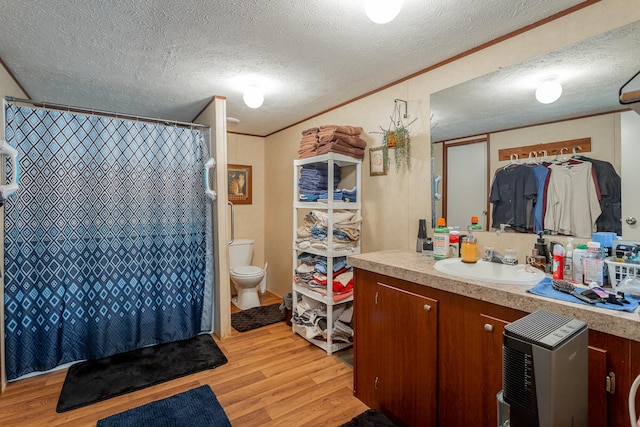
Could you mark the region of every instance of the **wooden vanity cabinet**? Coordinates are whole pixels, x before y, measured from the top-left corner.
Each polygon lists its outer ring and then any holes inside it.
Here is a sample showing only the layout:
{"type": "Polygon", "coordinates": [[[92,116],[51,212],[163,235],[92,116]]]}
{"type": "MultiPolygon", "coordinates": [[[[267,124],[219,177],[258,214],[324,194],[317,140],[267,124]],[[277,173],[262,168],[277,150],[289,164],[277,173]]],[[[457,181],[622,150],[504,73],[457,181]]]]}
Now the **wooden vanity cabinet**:
{"type": "MultiPolygon", "coordinates": [[[[505,326],[528,313],[355,268],[354,327],[354,394],[364,403],[383,412],[401,424],[408,425],[497,426],[496,394],[502,389],[502,334],[505,326]],[[430,310],[424,311],[424,305],[430,305],[430,310]]],[[[628,425],[628,393],[631,383],[640,370],[640,343],[589,329],[589,426],[595,427],[628,425]],[[607,378],[612,371],[615,376],[608,381],[615,383],[615,389],[607,391],[607,378]]]]}
{"type": "Polygon", "coordinates": [[[371,408],[379,409],[399,424],[409,426],[436,425],[437,322],[438,316],[438,301],[415,292],[415,284],[375,275],[359,269],[356,274],[359,283],[367,283],[355,290],[354,299],[355,303],[354,314],[355,330],[354,339],[354,381],[355,395],[371,408]]]}

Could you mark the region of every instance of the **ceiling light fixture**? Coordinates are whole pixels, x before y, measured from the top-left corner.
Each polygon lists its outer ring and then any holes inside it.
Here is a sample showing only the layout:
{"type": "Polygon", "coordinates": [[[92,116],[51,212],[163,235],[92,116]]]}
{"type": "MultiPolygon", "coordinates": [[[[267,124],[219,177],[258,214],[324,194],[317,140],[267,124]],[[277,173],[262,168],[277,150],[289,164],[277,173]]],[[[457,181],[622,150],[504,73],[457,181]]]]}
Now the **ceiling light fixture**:
{"type": "Polygon", "coordinates": [[[243,96],[244,101],[247,106],[254,109],[259,108],[263,104],[264,100],[264,95],[262,90],[258,87],[254,85],[249,85],[245,90],[243,96]]]}
{"type": "Polygon", "coordinates": [[[548,81],[539,85],[535,92],[535,96],[538,102],[545,104],[549,104],[554,102],[559,99],[562,93],[562,87],[559,82],[553,81],[548,81]]]}
{"type": "Polygon", "coordinates": [[[364,8],[367,15],[373,22],[380,24],[384,24],[393,20],[399,13],[403,4],[403,0],[364,0],[364,8]]]}

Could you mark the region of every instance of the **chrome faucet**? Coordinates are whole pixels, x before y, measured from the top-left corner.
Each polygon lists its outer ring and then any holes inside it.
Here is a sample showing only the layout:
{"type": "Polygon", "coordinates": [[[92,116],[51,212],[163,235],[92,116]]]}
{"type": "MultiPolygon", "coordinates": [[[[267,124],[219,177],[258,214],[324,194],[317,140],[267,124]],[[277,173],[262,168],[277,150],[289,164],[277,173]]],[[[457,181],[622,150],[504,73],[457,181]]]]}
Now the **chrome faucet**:
{"type": "Polygon", "coordinates": [[[494,250],[491,257],[490,262],[501,264],[505,264],[504,259],[504,258],[501,254],[494,250]]]}
{"type": "Polygon", "coordinates": [[[505,257],[493,249],[490,254],[485,253],[485,255],[482,259],[484,261],[501,264],[509,265],[513,265],[517,264],[517,259],[512,262],[511,262],[505,259],[505,257]]]}

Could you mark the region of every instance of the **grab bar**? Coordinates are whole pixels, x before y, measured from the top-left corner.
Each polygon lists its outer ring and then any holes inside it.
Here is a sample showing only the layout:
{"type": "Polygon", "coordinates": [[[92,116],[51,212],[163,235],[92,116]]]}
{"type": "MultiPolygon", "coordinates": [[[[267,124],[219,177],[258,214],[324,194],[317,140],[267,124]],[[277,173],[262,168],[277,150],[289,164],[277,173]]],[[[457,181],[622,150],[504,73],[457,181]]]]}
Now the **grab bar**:
{"type": "Polygon", "coordinates": [[[232,244],[234,241],[235,230],[234,219],[235,215],[234,214],[234,204],[230,201],[228,201],[228,203],[231,207],[231,239],[228,244],[232,244]]]}
{"type": "Polygon", "coordinates": [[[210,158],[204,165],[204,181],[205,193],[209,198],[211,200],[216,200],[217,195],[215,191],[211,188],[209,174],[211,169],[215,168],[216,163],[214,158],[210,158]]]}
{"type": "Polygon", "coordinates": [[[19,188],[19,184],[20,169],[18,155],[18,151],[2,140],[0,140],[0,155],[9,156],[11,162],[12,172],[12,178],[11,183],[4,185],[0,185],[0,192],[1,202],[2,202],[15,193],[19,188]]]}
{"type": "Polygon", "coordinates": [[[439,192],[438,194],[438,186],[440,182],[442,179],[442,177],[438,175],[439,176],[436,176],[434,181],[433,184],[433,188],[434,196],[435,200],[441,200],[442,196],[439,192]]]}

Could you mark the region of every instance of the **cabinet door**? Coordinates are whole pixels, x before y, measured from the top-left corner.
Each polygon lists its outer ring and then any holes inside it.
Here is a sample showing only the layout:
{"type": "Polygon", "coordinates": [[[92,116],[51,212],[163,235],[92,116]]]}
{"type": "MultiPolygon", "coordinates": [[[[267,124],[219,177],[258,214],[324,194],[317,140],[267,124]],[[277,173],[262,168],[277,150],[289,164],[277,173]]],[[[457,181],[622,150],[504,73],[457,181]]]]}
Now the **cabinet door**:
{"type": "Polygon", "coordinates": [[[398,416],[399,420],[411,426],[424,425],[435,425],[437,396],[436,395],[437,349],[437,301],[429,298],[382,284],[378,284],[378,308],[383,315],[382,336],[387,338],[384,344],[386,348],[381,354],[380,376],[378,380],[378,390],[381,407],[398,416]]]}
{"type": "Polygon", "coordinates": [[[471,310],[474,303],[466,306],[466,314],[460,316],[460,327],[462,331],[458,336],[455,355],[453,351],[440,353],[450,361],[446,364],[441,361],[440,370],[442,374],[440,378],[440,409],[439,420],[441,425],[480,426],[497,426],[497,410],[496,395],[502,388],[502,340],[504,327],[510,322],[471,310]]]}
{"type": "Polygon", "coordinates": [[[503,336],[504,328],[509,322],[505,320],[489,316],[485,314],[480,314],[479,319],[480,323],[475,326],[481,334],[481,351],[484,361],[480,364],[481,376],[481,392],[479,397],[482,402],[480,406],[481,416],[482,423],[477,425],[490,426],[497,426],[497,408],[496,395],[502,388],[502,368],[503,336]]]}
{"type": "Polygon", "coordinates": [[[608,426],[607,407],[606,375],[608,375],[607,368],[607,350],[589,346],[588,351],[588,364],[589,368],[588,375],[588,417],[589,427],[608,426]]]}
{"type": "Polygon", "coordinates": [[[375,386],[381,364],[381,353],[384,348],[384,338],[382,334],[383,317],[376,302],[376,297],[378,290],[375,279],[370,278],[371,274],[360,270],[355,270],[354,305],[354,394],[369,407],[379,409],[376,390],[375,386]]]}
{"type": "Polygon", "coordinates": [[[632,380],[631,376],[633,372],[640,373],[631,369],[636,359],[634,358],[632,341],[593,330],[589,330],[589,381],[588,386],[589,414],[589,426],[606,426],[613,427],[629,425],[628,395],[632,380]],[[610,383],[609,391],[607,391],[607,378],[611,372],[614,376],[609,377],[610,383]]]}
{"type": "Polygon", "coordinates": [[[411,426],[436,424],[437,319],[439,306],[436,300],[377,281],[363,282],[359,277],[355,299],[356,320],[355,331],[355,354],[356,396],[369,406],[380,410],[399,423],[411,426]]]}
{"type": "Polygon", "coordinates": [[[502,341],[504,327],[511,321],[523,316],[521,312],[457,295],[447,295],[441,299],[439,350],[439,416],[438,420],[440,425],[471,426],[497,426],[497,410],[496,395],[502,388],[502,341]]]}

